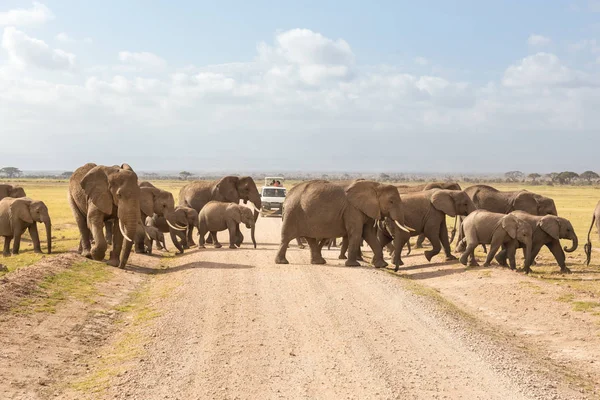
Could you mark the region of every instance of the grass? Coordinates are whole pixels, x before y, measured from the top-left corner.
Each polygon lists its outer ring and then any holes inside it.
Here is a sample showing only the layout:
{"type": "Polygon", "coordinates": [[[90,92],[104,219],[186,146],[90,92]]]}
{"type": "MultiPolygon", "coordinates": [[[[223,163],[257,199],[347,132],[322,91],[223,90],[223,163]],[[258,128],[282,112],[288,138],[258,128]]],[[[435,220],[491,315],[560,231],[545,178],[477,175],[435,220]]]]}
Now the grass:
{"type": "Polygon", "coordinates": [[[71,267],[59,273],[47,277],[39,284],[39,288],[34,294],[23,301],[12,310],[14,313],[23,314],[34,312],[43,312],[54,313],[58,305],[63,301],[69,299],[75,299],[84,302],[93,302],[93,299],[97,292],[96,284],[107,281],[114,275],[114,268],[110,267],[103,263],[87,260],[80,262],[74,263],[71,267]]]}

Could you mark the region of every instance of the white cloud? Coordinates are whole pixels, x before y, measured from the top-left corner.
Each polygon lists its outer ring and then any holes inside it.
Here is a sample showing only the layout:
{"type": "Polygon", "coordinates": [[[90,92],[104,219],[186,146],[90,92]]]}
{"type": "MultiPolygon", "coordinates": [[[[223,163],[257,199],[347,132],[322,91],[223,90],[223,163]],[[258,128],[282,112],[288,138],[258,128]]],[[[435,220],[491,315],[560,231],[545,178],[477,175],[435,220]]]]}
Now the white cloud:
{"type": "Polygon", "coordinates": [[[60,32],[62,33],[58,33],[55,37],[56,40],[63,43],[77,43],[79,42],[88,44],[92,43],[92,39],[88,37],[85,38],[80,40],[74,38],[64,32],[60,32]]]}
{"type": "Polygon", "coordinates": [[[2,39],[2,46],[7,52],[11,63],[23,67],[32,66],[44,69],[57,70],[66,70],[74,67],[76,57],[74,54],[68,53],[60,49],[51,49],[44,41],[27,36],[24,32],[20,31],[13,27],[5,27],[2,39]]]}
{"type": "Polygon", "coordinates": [[[546,46],[550,44],[551,43],[551,39],[542,35],[535,34],[531,34],[528,39],[527,42],[530,46],[546,46]]]}
{"type": "Polygon", "coordinates": [[[540,53],[526,57],[517,64],[511,66],[506,69],[502,82],[504,86],[511,87],[544,86],[576,86],[589,84],[593,84],[585,74],[581,72],[573,70],[563,65],[557,56],[551,53],[540,52],[540,53]]]}
{"type": "Polygon", "coordinates": [[[157,68],[164,68],[167,64],[165,60],[158,56],[150,52],[137,52],[121,51],[118,55],[120,61],[127,64],[130,64],[142,67],[157,68]]]}
{"type": "Polygon", "coordinates": [[[36,2],[34,2],[32,7],[28,9],[16,9],[0,12],[0,26],[29,26],[42,24],[54,18],[54,16],[50,9],[43,4],[36,2]]]}

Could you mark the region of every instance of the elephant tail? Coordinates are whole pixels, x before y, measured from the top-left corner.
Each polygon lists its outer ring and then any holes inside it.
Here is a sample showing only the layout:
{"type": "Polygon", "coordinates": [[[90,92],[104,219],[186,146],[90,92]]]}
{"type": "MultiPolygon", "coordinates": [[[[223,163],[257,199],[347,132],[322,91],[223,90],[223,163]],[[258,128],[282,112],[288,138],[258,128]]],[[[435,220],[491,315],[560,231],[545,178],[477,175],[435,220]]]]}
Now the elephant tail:
{"type": "Polygon", "coordinates": [[[457,228],[456,230],[456,228],[458,219],[461,218],[457,215],[456,214],[454,221],[454,225],[452,230],[450,240],[449,238],[449,243],[451,243],[453,242],[456,235],[457,228]]]}
{"type": "Polygon", "coordinates": [[[584,250],[586,255],[586,266],[587,264],[588,266],[591,261],[592,245],[590,236],[595,222],[596,220],[596,214],[594,213],[588,233],[587,238],[587,242],[584,246],[584,250]]]}

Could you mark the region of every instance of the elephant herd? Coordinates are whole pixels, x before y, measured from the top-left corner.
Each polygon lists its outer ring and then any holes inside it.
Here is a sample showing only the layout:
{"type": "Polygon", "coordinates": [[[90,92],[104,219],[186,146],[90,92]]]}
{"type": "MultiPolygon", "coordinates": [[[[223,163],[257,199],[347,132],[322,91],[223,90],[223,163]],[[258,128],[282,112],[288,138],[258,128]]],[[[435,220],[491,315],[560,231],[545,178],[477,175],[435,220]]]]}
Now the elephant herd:
{"type": "MultiPolygon", "coordinates": [[[[108,251],[108,263],[113,266],[126,267],[132,248],[138,253],[151,254],[154,241],[159,248],[166,248],[164,233],[169,233],[173,243],[180,253],[194,244],[192,237],[194,227],[202,234],[200,241],[202,248],[205,234],[210,232],[216,247],[221,247],[216,238],[216,231],[228,229],[230,234],[230,247],[235,248],[240,246],[244,239],[238,224],[243,223],[250,229],[252,241],[256,248],[255,233],[255,223],[261,207],[260,195],[252,178],[228,176],[213,182],[194,182],[182,187],[179,196],[179,205],[175,206],[174,196],[169,192],[158,188],[148,182],[139,182],[137,175],[129,164],[109,166],[88,163],[75,170],[69,181],[68,200],[80,233],[78,252],[84,256],[98,261],[104,260],[108,251]],[[240,201],[253,203],[255,209],[239,206],[240,201]]],[[[36,223],[40,222],[46,225],[48,254],[51,252],[51,224],[47,206],[42,202],[27,198],[23,188],[10,185],[0,185],[0,236],[4,236],[4,256],[10,256],[10,243],[14,239],[12,254],[18,254],[22,234],[28,229],[36,252],[41,252],[36,223]]]]}
{"type": "MultiPolygon", "coordinates": [[[[478,245],[490,245],[484,266],[488,266],[494,257],[500,265],[515,268],[515,252],[522,247],[524,254],[524,272],[529,272],[541,247],[546,246],[554,256],[562,272],[570,272],[565,263],[565,252],[574,252],[578,245],[578,239],[572,225],[567,219],[558,216],[554,200],[526,190],[502,191],[486,185],[475,185],[462,190],[458,183],[432,183],[414,187],[386,185],[369,181],[359,180],[349,184],[338,184],[325,181],[311,181],[302,183],[290,190],[284,205],[281,242],[275,263],[287,264],[286,251],[291,238],[305,237],[311,251],[311,264],[322,264],[326,262],[321,255],[322,246],[333,238],[343,237],[340,259],[345,259],[346,246],[348,250],[347,266],[357,266],[362,240],[366,241],[373,252],[373,265],[378,268],[388,266],[383,257],[383,248],[387,246],[391,253],[396,272],[402,264],[401,253],[411,236],[419,236],[417,245],[427,238],[433,248],[424,252],[428,262],[443,249],[447,261],[456,260],[450,247],[454,234],[449,239],[445,216],[455,217],[459,227],[456,251],[462,253],[460,260],[462,264],[478,265],[473,253],[478,245]],[[572,240],[572,246],[562,248],[559,239],[572,240]]],[[[600,201],[593,217],[600,229],[600,201]]],[[[589,238],[585,253],[592,253],[589,238]]]]}
{"type": "MultiPolygon", "coordinates": [[[[365,241],[373,252],[372,264],[379,269],[388,265],[384,258],[383,249],[388,247],[396,271],[403,264],[402,252],[405,245],[410,249],[409,237],[418,236],[417,247],[427,238],[432,247],[424,253],[428,262],[443,250],[447,261],[456,260],[450,248],[456,228],[449,237],[446,216],[454,217],[458,228],[456,251],[461,253],[460,263],[478,266],[473,250],[480,245],[489,246],[484,266],[488,266],[494,258],[501,265],[515,269],[515,255],[518,248],[523,248],[524,260],[523,271],[529,272],[541,248],[545,246],[551,251],[562,272],[567,272],[565,252],[574,252],[578,245],[578,238],[570,222],[559,216],[553,199],[524,190],[503,192],[487,185],[474,185],[463,190],[457,183],[431,183],[418,186],[389,185],[366,180],[338,183],[321,180],[301,182],[289,190],[283,208],[280,246],[275,258],[276,264],[287,264],[287,249],[290,241],[304,239],[309,244],[311,264],[325,264],[321,254],[322,246],[343,237],[340,255],[347,266],[358,266],[362,259],[361,244],[365,241]],[[572,240],[571,247],[561,247],[560,239],[572,240]]],[[[250,230],[252,243],[256,249],[255,226],[261,207],[260,195],[253,178],[228,176],[216,181],[195,181],[181,188],[177,207],[172,194],[147,182],[141,182],[129,164],[106,166],[89,163],[75,170],[69,181],[68,200],[80,233],[79,254],[95,260],[103,260],[109,250],[108,263],[122,268],[126,265],[132,248],[138,253],[151,254],[153,243],[166,250],[164,234],[169,233],[173,243],[180,253],[194,244],[192,231],[197,228],[200,248],[212,241],[215,247],[221,247],[215,232],[229,230],[229,248],[239,248],[244,240],[238,224],[243,223],[250,230]],[[240,201],[252,203],[253,209],[240,205],[240,201]]],[[[13,254],[18,254],[22,233],[29,231],[35,252],[42,252],[36,223],[45,223],[48,254],[52,250],[51,221],[47,207],[43,202],[27,198],[23,188],[0,183],[0,236],[5,237],[3,256],[13,254]]],[[[594,213],[585,250],[589,265],[592,248],[589,236],[595,223],[600,229],[600,201],[594,213]]]]}

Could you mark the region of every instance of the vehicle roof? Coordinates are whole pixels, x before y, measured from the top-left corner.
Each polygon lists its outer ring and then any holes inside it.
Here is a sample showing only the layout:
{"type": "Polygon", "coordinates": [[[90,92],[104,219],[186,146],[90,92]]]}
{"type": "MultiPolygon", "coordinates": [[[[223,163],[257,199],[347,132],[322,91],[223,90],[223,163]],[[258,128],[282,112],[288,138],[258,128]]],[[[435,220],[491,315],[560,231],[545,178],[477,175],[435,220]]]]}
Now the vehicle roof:
{"type": "Polygon", "coordinates": [[[281,186],[263,186],[262,189],[268,188],[277,189],[286,189],[285,187],[281,186]]]}

